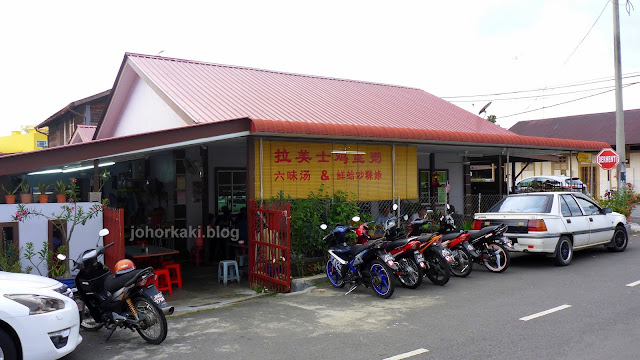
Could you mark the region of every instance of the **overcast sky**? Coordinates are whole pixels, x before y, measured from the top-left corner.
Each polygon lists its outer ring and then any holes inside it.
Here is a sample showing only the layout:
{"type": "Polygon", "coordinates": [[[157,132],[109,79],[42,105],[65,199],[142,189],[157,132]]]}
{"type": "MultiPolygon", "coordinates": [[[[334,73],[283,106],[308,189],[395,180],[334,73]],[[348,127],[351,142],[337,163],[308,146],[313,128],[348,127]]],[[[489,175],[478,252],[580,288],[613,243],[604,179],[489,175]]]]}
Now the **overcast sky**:
{"type": "MultiPolygon", "coordinates": [[[[1,56],[0,77],[0,136],[25,124],[38,124],[71,102],[111,88],[126,52],[149,54],[188,59],[290,72],[416,87],[441,97],[498,93],[537,89],[547,90],[504,95],[449,99],[459,106],[476,114],[489,101],[493,101],[486,112],[497,116],[499,125],[508,128],[518,121],[599,112],[615,111],[614,91],[564,105],[550,106],[612,89],[614,83],[612,6],[611,2],[582,44],[578,46],[606,5],[608,0],[571,0],[345,1],[133,1],[49,1],[4,1],[0,7],[1,56]],[[604,79],[612,80],[555,89],[559,86],[604,79]],[[514,116],[508,115],[543,108],[548,108],[514,116]],[[527,97],[519,100],[503,100],[507,97],[527,97]]],[[[634,1],[636,8],[628,15],[623,4],[620,12],[623,73],[629,76],[623,83],[640,82],[640,1],[634,1]]],[[[624,109],[640,108],[640,87],[640,83],[624,89],[624,109]]]]}

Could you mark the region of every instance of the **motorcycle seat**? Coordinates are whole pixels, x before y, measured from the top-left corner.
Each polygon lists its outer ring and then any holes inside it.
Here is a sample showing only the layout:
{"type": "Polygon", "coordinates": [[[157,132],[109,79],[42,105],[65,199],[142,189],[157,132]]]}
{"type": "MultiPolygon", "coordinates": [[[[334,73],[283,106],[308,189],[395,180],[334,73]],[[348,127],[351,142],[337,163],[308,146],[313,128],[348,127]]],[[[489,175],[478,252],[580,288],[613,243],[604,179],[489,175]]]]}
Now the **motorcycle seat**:
{"type": "Polygon", "coordinates": [[[417,240],[421,242],[427,242],[435,235],[432,233],[425,233],[416,237],[416,241],[417,240]]]}
{"type": "Polygon", "coordinates": [[[494,231],[494,230],[499,226],[496,225],[492,226],[488,226],[476,231],[469,231],[470,236],[470,240],[475,240],[485,235],[494,231]]]}
{"type": "Polygon", "coordinates": [[[388,251],[404,246],[408,243],[409,239],[403,238],[405,239],[399,239],[394,241],[388,242],[385,244],[384,248],[387,252],[388,251]]]}
{"type": "Polygon", "coordinates": [[[113,292],[120,289],[125,286],[128,282],[136,277],[143,270],[137,269],[128,273],[120,275],[116,275],[112,274],[106,277],[104,285],[104,289],[110,292],[113,292]]]}
{"type": "Polygon", "coordinates": [[[452,233],[448,233],[443,235],[441,239],[442,242],[449,240],[452,240],[460,236],[463,233],[458,232],[454,232],[452,233]]]}

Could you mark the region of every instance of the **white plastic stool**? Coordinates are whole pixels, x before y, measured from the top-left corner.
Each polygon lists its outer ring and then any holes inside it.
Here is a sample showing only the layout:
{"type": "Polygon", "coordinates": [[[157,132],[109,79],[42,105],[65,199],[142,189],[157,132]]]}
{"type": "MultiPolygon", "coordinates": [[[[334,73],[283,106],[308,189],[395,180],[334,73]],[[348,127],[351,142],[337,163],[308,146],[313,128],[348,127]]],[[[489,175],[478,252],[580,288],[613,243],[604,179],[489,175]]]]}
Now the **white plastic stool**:
{"type": "Polygon", "coordinates": [[[236,280],[240,283],[239,271],[237,262],[234,260],[224,260],[219,262],[218,277],[218,281],[223,281],[224,285],[226,285],[229,279],[231,281],[236,280]]]}

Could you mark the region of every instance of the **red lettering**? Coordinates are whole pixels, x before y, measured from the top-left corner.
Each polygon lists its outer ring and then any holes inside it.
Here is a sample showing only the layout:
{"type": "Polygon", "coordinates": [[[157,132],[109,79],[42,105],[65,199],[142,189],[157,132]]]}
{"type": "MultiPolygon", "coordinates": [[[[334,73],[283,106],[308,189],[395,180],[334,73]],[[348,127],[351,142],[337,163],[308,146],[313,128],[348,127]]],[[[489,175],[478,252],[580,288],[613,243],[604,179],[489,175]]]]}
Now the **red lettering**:
{"type": "Polygon", "coordinates": [[[287,180],[296,181],[298,179],[297,176],[297,172],[294,170],[290,171],[287,171],[287,180]]]}
{"type": "Polygon", "coordinates": [[[336,173],[336,180],[345,180],[345,172],[341,170],[338,170],[336,173]]]}
{"type": "Polygon", "coordinates": [[[373,171],[371,170],[366,170],[365,173],[365,179],[368,180],[372,180],[373,178],[373,171]]]}
{"type": "Polygon", "coordinates": [[[334,159],[334,161],[341,161],[345,164],[349,163],[348,162],[348,159],[347,154],[343,153],[336,153],[334,159]]]}
{"type": "Polygon", "coordinates": [[[300,181],[310,181],[310,171],[308,170],[301,170],[300,173],[300,181]]]}
{"type": "Polygon", "coordinates": [[[356,174],[356,178],[357,180],[361,180],[363,179],[365,175],[364,171],[357,171],[356,174]]]}
{"type": "Polygon", "coordinates": [[[319,154],[316,154],[316,157],[320,157],[322,159],[318,160],[318,163],[329,162],[329,160],[327,160],[327,156],[329,159],[331,156],[331,154],[327,154],[324,150],[319,154]]]}
{"type": "Polygon", "coordinates": [[[377,170],[374,173],[374,179],[377,180],[381,180],[382,176],[381,171],[377,170]]]}
{"type": "Polygon", "coordinates": [[[354,154],[353,157],[353,163],[365,163],[364,156],[364,154],[354,154]]]}
{"type": "Polygon", "coordinates": [[[304,163],[302,162],[310,163],[311,158],[312,159],[309,155],[309,151],[305,149],[302,149],[298,151],[298,156],[294,159],[298,160],[298,163],[304,163]]]}
{"type": "Polygon", "coordinates": [[[350,170],[346,172],[346,179],[349,180],[353,180],[355,179],[355,175],[354,171],[352,171],[350,170]]]}
{"type": "Polygon", "coordinates": [[[322,170],[321,180],[324,181],[328,181],[330,178],[328,174],[328,171],[326,170],[322,170]]]}
{"type": "Polygon", "coordinates": [[[275,181],[279,181],[277,180],[280,179],[284,181],[284,176],[285,174],[280,171],[279,171],[274,174],[275,178],[274,182],[275,181]]]}
{"type": "Polygon", "coordinates": [[[289,152],[285,149],[281,150],[278,148],[275,153],[275,163],[286,162],[290,163],[292,160],[288,158],[289,152]]]}
{"type": "Polygon", "coordinates": [[[381,163],[382,157],[381,153],[379,152],[371,152],[370,155],[370,163],[381,163]]]}

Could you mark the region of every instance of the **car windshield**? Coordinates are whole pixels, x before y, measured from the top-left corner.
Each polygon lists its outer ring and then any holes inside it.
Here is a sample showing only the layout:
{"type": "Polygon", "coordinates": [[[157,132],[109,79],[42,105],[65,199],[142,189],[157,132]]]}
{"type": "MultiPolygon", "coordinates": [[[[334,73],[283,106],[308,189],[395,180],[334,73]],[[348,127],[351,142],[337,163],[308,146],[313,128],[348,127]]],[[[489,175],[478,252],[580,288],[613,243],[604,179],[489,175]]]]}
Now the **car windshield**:
{"type": "Polygon", "coordinates": [[[527,195],[525,196],[511,196],[507,197],[492,207],[488,212],[494,212],[505,213],[509,212],[518,213],[548,213],[551,211],[551,207],[553,195],[527,195]]]}

